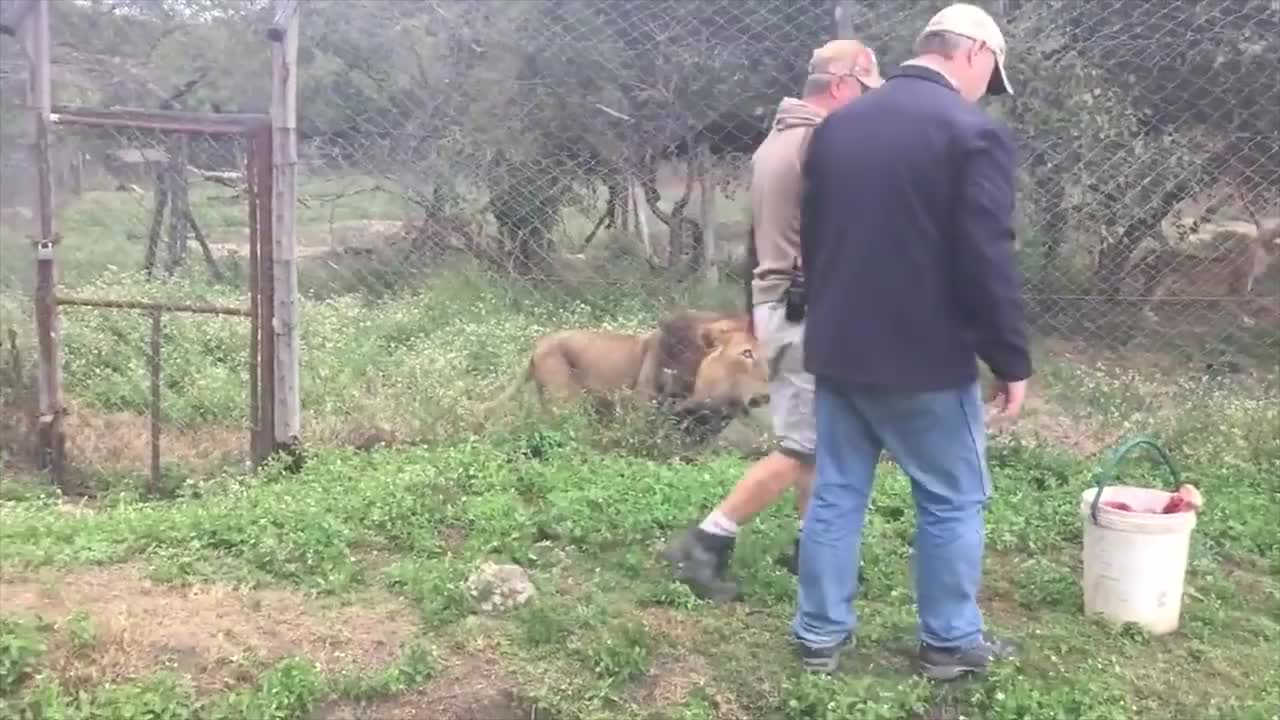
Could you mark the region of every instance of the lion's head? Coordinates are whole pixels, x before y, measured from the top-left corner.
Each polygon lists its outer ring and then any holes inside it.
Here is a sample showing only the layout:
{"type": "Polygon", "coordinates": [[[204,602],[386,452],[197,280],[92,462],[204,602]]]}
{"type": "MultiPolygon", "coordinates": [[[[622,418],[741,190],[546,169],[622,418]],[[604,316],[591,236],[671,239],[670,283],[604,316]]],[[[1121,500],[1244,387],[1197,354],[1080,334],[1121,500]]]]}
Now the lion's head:
{"type": "Polygon", "coordinates": [[[709,349],[698,368],[690,401],[721,409],[731,414],[737,413],[744,414],[750,409],[758,407],[769,401],[766,364],[761,356],[757,340],[743,329],[727,326],[708,326],[703,333],[709,349]]]}
{"type": "Polygon", "coordinates": [[[687,398],[677,402],[673,414],[687,436],[704,441],[721,433],[734,419],[769,401],[766,367],[754,337],[746,331],[725,328],[721,331],[710,331],[707,336],[717,344],[704,357],[698,368],[692,392],[687,398]]]}
{"type": "Polygon", "coordinates": [[[696,310],[685,310],[663,318],[658,326],[658,340],[657,389],[664,398],[685,399],[692,395],[701,365],[710,353],[731,339],[735,332],[747,333],[747,316],[696,310]]]}

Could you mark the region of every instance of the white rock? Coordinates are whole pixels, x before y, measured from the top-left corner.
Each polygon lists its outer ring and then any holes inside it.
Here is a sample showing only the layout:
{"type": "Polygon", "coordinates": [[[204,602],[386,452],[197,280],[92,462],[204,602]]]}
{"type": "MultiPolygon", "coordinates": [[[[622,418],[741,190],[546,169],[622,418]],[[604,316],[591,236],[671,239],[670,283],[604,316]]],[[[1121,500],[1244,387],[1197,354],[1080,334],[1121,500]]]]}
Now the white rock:
{"type": "Polygon", "coordinates": [[[526,603],[534,596],[535,590],[525,569],[513,564],[501,564],[486,562],[465,582],[465,589],[468,596],[480,612],[488,614],[504,612],[518,607],[526,603]]]}

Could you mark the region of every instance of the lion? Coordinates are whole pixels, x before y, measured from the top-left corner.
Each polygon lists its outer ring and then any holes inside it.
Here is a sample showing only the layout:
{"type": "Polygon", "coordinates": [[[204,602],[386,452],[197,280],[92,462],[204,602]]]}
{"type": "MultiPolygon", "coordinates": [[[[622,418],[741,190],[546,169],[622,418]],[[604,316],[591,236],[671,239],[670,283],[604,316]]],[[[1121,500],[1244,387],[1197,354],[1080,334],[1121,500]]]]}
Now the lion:
{"type": "Polygon", "coordinates": [[[748,415],[752,409],[758,408],[769,401],[767,371],[755,337],[743,328],[710,325],[710,332],[719,336],[719,343],[704,356],[699,364],[688,397],[669,399],[671,410],[685,434],[703,441],[720,434],[734,418],[748,415]]]}
{"type": "Polygon", "coordinates": [[[686,398],[692,393],[697,373],[702,362],[717,344],[739,333],[750,334],[749,318],[745,315],[694,310],[686,310],[660,319],[658,326],[658,357],[656,368],[659,374],[655,381],[658,394],[668,398],[686,398]]]}
{"type": "MultiPolygon", "coordinates": [[[[1256,282],[1280,255],[1280,222],[1268,222],[1259,217],[1249,202],[1241,202],[1252,223],[1253,229],[1225,226],[1215,229],[1204,244],[1217,251],[1210,254],[1199,254],[1180,249],[1163,248],[1134,261],[1140,266],[1143,282],[1141,294],[1146,300],[1143,312],[1148,320],[1158,320],[1153,309],[1157,300],[1173,297],[1215,299],[1238,301],[1251,297],[1256,282]]],[[[1238,320],[1247,326],[1254,325],[1254,320],[1245,313],[1240,311],[1238,320]]],[[[1194,229],[1200,229],[1199,220],[1192,223],[1194,229]]]]}
{"type": "Polygon", "coordinates": [[[612,408],[614,398],[624,395],[665,406],[678,416],[699,423],[716,414],[731,417],[768,402],[766,374],[755,339],[741,324],[713,313],[687,311],[666,318],[657,329],[638,335],[600,329],[574,329],[557,331],[538,339],[521,375],[499,396],[482,407],[485,414],[514,397],[530,380],[535,383],[542,406],[589,397],[602,413],[612,408]]]}

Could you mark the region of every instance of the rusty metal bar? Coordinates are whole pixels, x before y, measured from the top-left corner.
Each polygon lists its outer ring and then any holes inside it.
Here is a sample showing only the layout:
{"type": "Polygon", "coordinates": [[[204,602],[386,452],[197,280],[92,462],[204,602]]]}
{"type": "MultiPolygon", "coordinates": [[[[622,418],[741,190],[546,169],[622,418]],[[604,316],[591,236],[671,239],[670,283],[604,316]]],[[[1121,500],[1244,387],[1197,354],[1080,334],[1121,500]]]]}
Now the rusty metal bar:
{"type": "Polygon", "coordinates": [[[55,247],[58,241],[53,214],[54,199],[50,162],[49,133],[49,110],[51,106],[51,68],[48,0],[36,0],[22,27],[29,66],[27,99],[34,131],[32,153],[36,172],[35,183],[38,206],[35,249],[36,281],[33,300],[38,342],[38,395],[39,413],[37,426],[38,456],[35,463],[40,470],[49,469],[52,483],[65,492],[70,489],[65,485],[65,439],[61,379],[61,357],[56,289],[55,247]]]}
{"type": "Polygon", "coordinates": [[[58,295],[55,299],[56,305],[104,308],[144,310],[150,311],[183,312],[197,314],[227,315],[248,317],[251,311],[242,307],[208,304],[154,302],[124,299],[100,299],[58,295]]]}
{"type": "Polygon", "coordinates": [[[257,176],[258,150],[255,136],[248,136],[247,141],[245,176],[247,186],[249,241],[249,281],[250,331],[248,360],[249,366],[249,408],[248,419],[250,426],[250,457],[255,468],[265,460],[266,452],[261,442],[263,429],[262,425],[260,387],[260,354],[259,331],[261,316],[259,294],[259,244],[257,194],[257,176]]]}
{"type": "Polygon", "coordinates": [[[154,309],[150,311],[151,319],[150,352],[149,364],[150,370],[150,410],[149,414],[150,434],[150,494],[155,497],[160,490],[161,474],[160,451],[161,416],[161,382],[162,310],[154,309]]]}
{"type": "Polygon", "coordinates": [[[218,135],[245,134],[270,124],[270,116],[263,114],[224,113],[200,113],[180,111],[137,109],[133,108],[95,109],[61,106],[53,106],[50,121],[60,125],[76,125],[96,127],[110,127],[218,135]]]}

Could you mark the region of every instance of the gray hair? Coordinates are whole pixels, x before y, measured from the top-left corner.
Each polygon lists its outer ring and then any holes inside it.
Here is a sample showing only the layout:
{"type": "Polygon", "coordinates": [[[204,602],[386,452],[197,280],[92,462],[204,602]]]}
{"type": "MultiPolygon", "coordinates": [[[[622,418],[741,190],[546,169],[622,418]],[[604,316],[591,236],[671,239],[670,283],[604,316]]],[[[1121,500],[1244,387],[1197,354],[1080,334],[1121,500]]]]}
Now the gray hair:
{"type": "Polygon", "coordinates": [[[916,55],[936,55],[948,60],[953,59],[974,44],[974,39],[948,31],[929,31],[921,35],[916,41],[913,49],[916,55]]]}
{"type": "Polygon", "coordinates": [[[809,74],[803,86],[803,97],[813,97],[828,92],[834,83],[836,76],[825,73],[809,74]]]}

